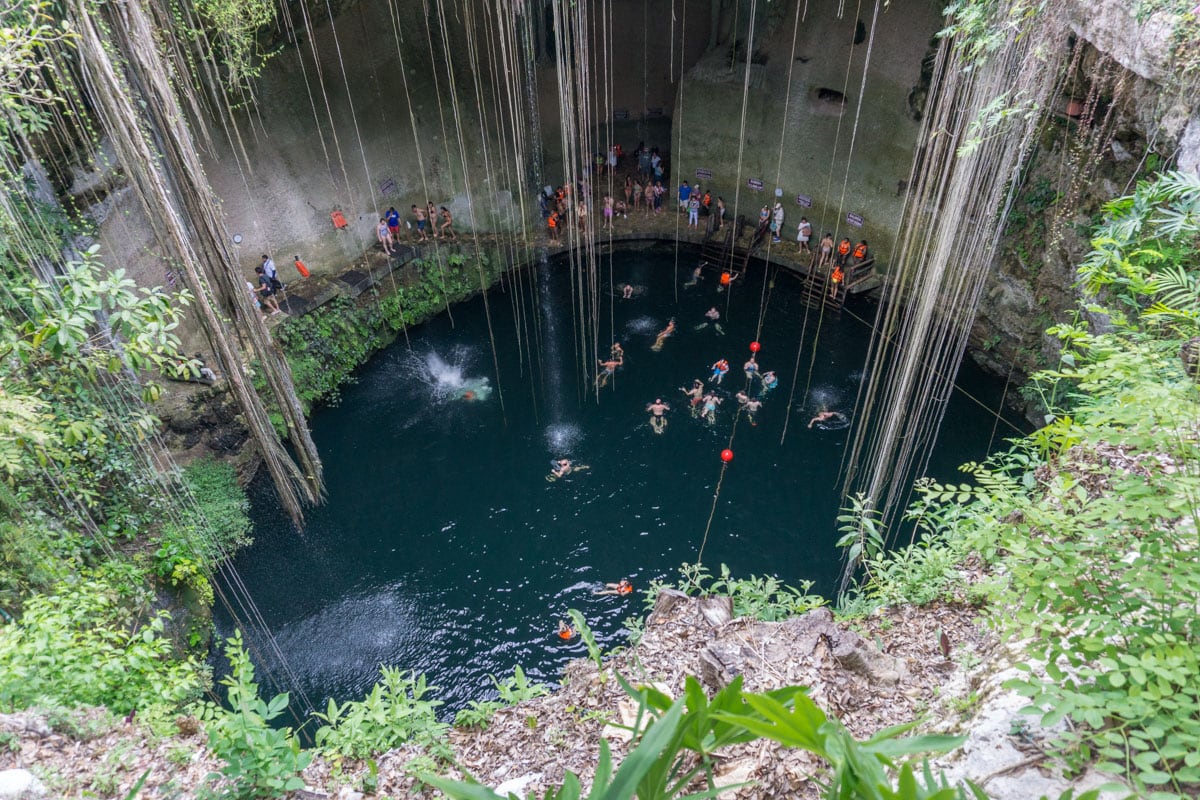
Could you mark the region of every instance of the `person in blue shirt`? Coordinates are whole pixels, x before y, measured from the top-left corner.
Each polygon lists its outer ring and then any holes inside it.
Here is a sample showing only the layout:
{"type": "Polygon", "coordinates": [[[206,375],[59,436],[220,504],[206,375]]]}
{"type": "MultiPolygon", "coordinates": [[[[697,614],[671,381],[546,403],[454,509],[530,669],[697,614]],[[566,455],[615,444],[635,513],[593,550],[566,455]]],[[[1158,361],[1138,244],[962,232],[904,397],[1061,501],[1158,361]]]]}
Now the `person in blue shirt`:
{"type": "Polygon", "coordinates": [[[386,224],[392,236],[395,243],[400,243],[399,232],[401,217],[399,213],[394,207],[390,207],[385,214],[385,218],[386,224]]]}
{"type": "Polygon", "coordinates": [[[678,192],[680,208],[685,211],[688,209],[688,205],[692,192],[692,190],[687,181],[684,181],[680,186],[678,192]]]}

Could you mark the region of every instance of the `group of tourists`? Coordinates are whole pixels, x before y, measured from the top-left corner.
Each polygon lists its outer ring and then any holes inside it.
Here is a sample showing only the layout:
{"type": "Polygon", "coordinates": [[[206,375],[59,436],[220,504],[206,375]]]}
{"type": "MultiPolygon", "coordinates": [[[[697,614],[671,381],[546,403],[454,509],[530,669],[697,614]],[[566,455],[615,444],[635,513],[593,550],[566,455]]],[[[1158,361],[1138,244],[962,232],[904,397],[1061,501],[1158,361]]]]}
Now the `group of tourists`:
{"type": "MultiPolygon", "coordinates": [[[[446,206],[436,206],[432,201],[428,201],[424,208],[414,204],[410,208],[416,224],[415,242],[427,242],[430,238],[428,230],[434,239],[456,240],[456,235],[453,229],[453,215],[446,206]]],[[[380,219],[376,228],[377,239],[387,255],[392,255],[401,241],[400,230],[402,219],[400,212],[394,207],[389,207],[384,217],[380,219]]],[[[413,226],[407,225],[411,232],[413,226]]]]}

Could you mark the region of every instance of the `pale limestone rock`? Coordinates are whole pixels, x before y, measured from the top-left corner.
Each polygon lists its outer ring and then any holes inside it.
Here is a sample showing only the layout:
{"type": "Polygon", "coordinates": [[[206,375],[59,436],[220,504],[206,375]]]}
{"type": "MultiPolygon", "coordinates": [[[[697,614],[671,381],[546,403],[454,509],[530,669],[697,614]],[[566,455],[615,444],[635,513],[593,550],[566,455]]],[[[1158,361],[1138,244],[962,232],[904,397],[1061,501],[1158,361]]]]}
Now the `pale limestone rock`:
{"type": "Polygon", "coordinates": [[[0,800],[39,800],[47,796],[46,788],[39,779],[26,769],[8,769],[0,772],[0,800]]]}

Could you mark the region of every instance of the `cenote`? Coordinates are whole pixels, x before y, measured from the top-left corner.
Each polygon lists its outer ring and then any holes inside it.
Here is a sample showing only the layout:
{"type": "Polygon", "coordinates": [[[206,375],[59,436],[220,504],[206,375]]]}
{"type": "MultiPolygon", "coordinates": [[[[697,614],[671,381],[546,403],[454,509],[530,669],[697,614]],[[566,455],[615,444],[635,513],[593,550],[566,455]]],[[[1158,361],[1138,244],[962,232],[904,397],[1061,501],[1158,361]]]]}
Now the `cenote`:
{"type": "MultiPolygon", "coordinates": [[[[270,482],[260,478],[252,487],[255,544],[238,555],[235,565],[303,692],[312,703],[359,698],[378,678],[380,664],[424,672],[450,710],[489,693],[489,674],[506,675],[518,664],[537,680],[554,681],[567,660],[587,655],[583,643],[559,641],[554,628],[570,607],[582,611],[604,648],[621,644],[623,620],[645,613],[641,591],[625,597],[596,596],[600,584],[627,576],[640,591],[654,580],[674,581],[681,564],[695,562],[736,413],[735,393],[746,385],[742,372],[764,297],[761,261],[731,293],[718,292],[714,273],[693,288],[676,287],[674,248],[613,254],[612,281],[638,286],[634,299],[605,298],[603,313],[626,350],[625,364],[597,400],[578,385],[567,261],[550,262],[537,364],[522,364],[511,302],[500,290],[489,294],[499,375],[495,373],[482,297],[463,304],[410,332],[364,366],[337,406],[318,410],[310,422],[327,471],[328,503],[308,511],[306,529],[300,533],[275,506],[270,482]],[[730,361],[715,425],[692,418],[680,388],[707,376],[719,357],[730,361]],[[660,397],[672,405],[665,434],[654,435],[644,406],[660,397]],[[571,457],[590,469],[548,482],[551,458],[571,457]],[[674,316],[679,329],[660,352],[650,350],[656,334],[674,316]],[[722,334],[711,325],[698,329],[713,305],[720,309],[722,334]]],[[[781,272],[766,295],[759,363],[781,377],[753,425],[739,419],[703,559],[714,571],[725,563],[736,576],[770,574],[828,596],[834,593],[841,563],[836,546],[841,462],[849,431],[809,429],[806,424],[821,407],[852,412],[864,366],[874,305],[854,298],[840,317],[807,313],[795,277],[781,272]],[[804,340],[786,440],[781,439],[802,331],[804,340]]],[[[955,391],[927,473],[947,480],[1013,430],[961,391],[955,391]]],[[[996,407],[1001,387],[964,363],[959,386],[996,407]]],[[[277,678],[280,665],[261,641],[255,653],[277,678]]],[[[688,274],[695,255],[680,255],[679,280],[688,274]]],[[[218,619],[220,634],[232,633],[233,619],[218,619]]]]}

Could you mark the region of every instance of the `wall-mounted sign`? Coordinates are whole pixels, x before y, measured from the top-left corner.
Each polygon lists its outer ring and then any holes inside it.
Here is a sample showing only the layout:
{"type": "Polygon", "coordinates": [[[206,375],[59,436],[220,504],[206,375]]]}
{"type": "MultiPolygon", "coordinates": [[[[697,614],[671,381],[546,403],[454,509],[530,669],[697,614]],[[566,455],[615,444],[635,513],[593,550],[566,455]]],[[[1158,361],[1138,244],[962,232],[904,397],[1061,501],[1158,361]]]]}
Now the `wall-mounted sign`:
{"type": "Polygon", "coordinates": [[[712,180],[712,173],[710,169],[704,168],[697,168],[695,171],[695,177],[699,180],[712,180]]]}
{"type": "Polygon", "coordinates": [[[614,110],[614,119],[619,120],[625,120],[629,119],[630,114],[628,109],[624,108],[619,108],[614,110]]]}
{"type": "Polygon", "coordinates": [[[663,116],[664,110],[662,107],[658,107],[654,108],[648,108],[645,113],[646,118],[659,118],[663,116]]]}
{"type": "Polygon", "coordinates": [[[752,178],[747,180],[747,184],[749,188],[755,191],[762,191],[764,187],[764,184],[762,180],[752,178]]]}
{"type": "Polygon", "coordinates": [[[396,183],[393,179],[389,178],[383,181],[380,186],[380,194],[386,196],[392,194],[396,191],[396,183]]]}
{"type": "Polygon", "coordinates": [[[797,205],[807,208],[812,208],[812,198],[806,195],[798,194],[796,197],[796,201],[797,205]]]}
{"type": "Polygon", "coordinates": [[[856,227],[862,227],[864,223],[864,219],[861,215],[854,213],[848,213],[846,216],[847,223],[856,227]]]}

